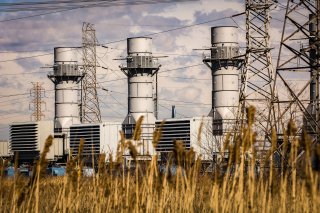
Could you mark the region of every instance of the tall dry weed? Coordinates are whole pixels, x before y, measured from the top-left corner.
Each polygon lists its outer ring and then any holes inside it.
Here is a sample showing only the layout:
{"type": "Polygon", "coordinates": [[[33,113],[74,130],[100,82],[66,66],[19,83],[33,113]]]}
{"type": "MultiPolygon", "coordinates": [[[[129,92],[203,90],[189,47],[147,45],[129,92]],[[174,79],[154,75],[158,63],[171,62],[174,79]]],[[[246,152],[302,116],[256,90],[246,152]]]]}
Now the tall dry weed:
{"type": "MultiPolygon", "coordinates": [[[[247,122],[234,140],[229,133],[223,146],[221,155],[229,158],[227,167],[216,167],[212,174],[201,170],[203,162],[195,156],[193,151],[185,148],[183,141],[176,140],[174,150],[171,154],[164,169],[159,169],[158,156],[153,156],[148,163],[140,162],[137,158],[139,154],[131,140],[126,140],[122,132],[118,148],[116,160],[109,156],[109,163],[105,163],[106,155],[101,155],[97,164],[97,174],[92,177],[84,177],[80,170],[82,166],[82,160],[81,154],[84,141],[80,143],[80,147],[76,157],[70,157],[67,166],[67,175],[63,177],[48,177],[40,176],[41,163],[39,165],[36,180],[29,184],[28,179],[24,179],[17,176],[13,179],[8,179],[0,176],[0,211],[5,212],[317,212],[320,205],[319,180],[319,172],[314,165],[315,158],[320,156],[320,147],[312,142],[312,138],[304,132],[301,137],[297,135],[297,128],[291,120],[284,131],[283,145],[278,147],[275,130],[272,131],[272,143],[270,152],[261,164],[260,170],[257,169],[254,145],[256,140],[256,136],[253,130],[255,109],[251,107],[248,111],[247,122]],[[135,161],[133,169],[126,167],[122,154],[131,151],[131,156],[135,161]],[[280,167],[277,167],[274,153],[281,157],[280,167]]],[[[157,130],[153,138],[156,146],[162,134],[157,130]]],[[[139,139],[142,131],[137,129],[133,139],[139,139]]],[[[39,162],[46,162],[44,152],[41,158],[39,162]]]]}

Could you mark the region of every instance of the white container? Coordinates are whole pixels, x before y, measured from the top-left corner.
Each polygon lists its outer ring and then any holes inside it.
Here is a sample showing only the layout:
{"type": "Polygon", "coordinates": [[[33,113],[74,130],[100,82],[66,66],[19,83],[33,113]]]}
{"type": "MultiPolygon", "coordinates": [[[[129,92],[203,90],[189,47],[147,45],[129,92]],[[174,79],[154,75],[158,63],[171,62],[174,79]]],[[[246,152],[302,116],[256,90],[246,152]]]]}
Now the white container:
{"type": "MultiPolygon", "coordinates": [[[[50,135],[53,136],[54,132],[54,121],[38,121],[36,122],[32,122],[12,123],[10,126],[10,142],[11,152],[19,152],[21,158],[28,152],[36,152],[40,153],[43,152],[46,140],[50,135]]],[[[46,156],[46,158],[50,160],[54,160],[57,155],[62,155],[62,153],[58,153],[58,150],[55,150],[55,143],[50,148],[50,150],[46,156]]],[[[38,156],[33,156],[36,157],[38,156]]]]}
{"type": "Polygon", "coordinates": [[[212,160],[213,154],[219,154],[220,144],[222,137],[214,137],[212,134],[212,117],[191,117],[193,118],[173,119],[166,119],[163,124],[163,120],[156,120],[156,128],[162,128],[160,140],[157,146],[156,151],[161,154],[162,153],[168,153],[174,151],[174,141],[178,140],[179,141],[183,142],[185,149],[189,150],[192,149],[195,151],[197,157],[201,157],[202,160],[212,160]]]}
{"type": "Polygon", "coordinates": [[[100,154],[106,154],[106,162],[111,154],[114,160],[116,157],[118,143],[120,139],[121,123],[117,122],[104,122],[102,123],[96,123],[84,124],[72,125],[70,128],[70,148],[73,154],[77,154],[81,137],[85,140],[83,152],[83,156],[92,156],[93,153],[96,157],[100,154]]]}

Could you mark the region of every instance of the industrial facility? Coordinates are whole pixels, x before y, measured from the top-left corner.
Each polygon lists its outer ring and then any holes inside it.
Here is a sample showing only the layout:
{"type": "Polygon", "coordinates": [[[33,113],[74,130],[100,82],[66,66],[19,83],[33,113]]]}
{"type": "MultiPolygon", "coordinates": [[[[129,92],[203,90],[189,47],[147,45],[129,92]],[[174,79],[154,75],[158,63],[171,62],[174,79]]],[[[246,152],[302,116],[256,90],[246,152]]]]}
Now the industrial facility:
{"type": "MultiPolygon", "coordinates": [[[[212,108],[207,117],[197,117],[177,119],[173,118],[163,123],[161,119],[157,120],[157,101],[158,97],[157,90],[158,85],[157,74],[161,66],[158,62],[158,58],[154,57],[152,53],[152,37],[135,37],[127,39],[127,49],[126,66],[120,65],[122,72],[126,75],[128,84],[128,113],[122,123],[106,121],[85,123],[81,121],[84,103],[82,103],[84,93],[82,83],[86,74],[83,70],[85,65],[79,53],[81,48],[71,47],[54,47],[54,63],[47,77],[54,83],[55,93],[55,112],[53,121],[44,121],[17,123],[11,124],[11,149],[13,153],[23,153],[18,156],[23,161],[34,161],[41,151],[46,136],[53,135],[54,139],[54,145],[49,154],[48,159],[55,162],[65,159],[67,155],[78,155],[80,140],[85,139],[82,155],[87,157],[89,163],[94,156],[97,161],[99,155],[103,153],[116,157],[120,134],[122,130],[126,139],[132,139],[137,123],[141,129],[141,137],[133,141],[137,148],[139,160],[150,160],[153,155],[159,155],[159,160],[172,151],[174,141],[181,140],[187,149],[194,149],[198,155],[207,160],[217,157],[226,133],[233,131],[239,99],[239,73],[243,60],[239,57],[239,45],[237,39],[237,28],[232,26],[225,26],[221,27],[213,27],[211,31],[211,55],[202,60],[210,68],[212,76],[212,108]],[[157,147],[153,147],[153,133],[156,128],[161,128],[162,133],[157,147]],[[202,139],[198,140],[199,131],[201,131],[202,139]],[[24,138],[33,138],[32,142],[24,139],[24,138]]],[[[130,159],[130,155],[125,152],[123,158],[130,159]]]]}
{"type": "MultiPolygon", "coordinates": [[[[254,1],[246,1],[245,6],[246,12],[233,15],[231,19],[235,17],[245,15],[245,30],[238,25],[212,26],[209,34],[205,36],[211,40],[206,49],[196,49],[203,51],[203,58],[198,62],[206,65],[211,75],[210,83],[211,97],[206,99],[211,103],[211,110],[204,116],[181,116],[177,119],[173,108],[172,118],[158,116],[159,87],[163,86],[158,81],[158,75],[162,70],[160,57],[156,55],[154,49],[157,38],[150,35],[132,37],[120,40],[127,43],[126,56],[113,60],[125,60],[125,64],[118,64],[126,83],[125,99],[127,99],[126,116],[114,120],[102,118],[97,89],[104,89],[98,86],[96,68],[98,67],[96,46],[107,48],[97,42],[95,31],[92,24],[83,23],[82,47],[57,47],[53,49],[54,59],[47,76],[54,85],[54,120],[43,120],[41,109],[41,84],[36,83],[33,103],[35,104],[34,121],[23,121],[10,124],[10,141],[0,143],[2,157],[18,156],[20,161],[31,163],[38,158],[49,135],[53,135],[53,145],[47,157],[52,162],[66,162],[68,157],[77,155],[80,149],[80,140],[84,140],[82,154],[90,163],[98,159],[99,155],[106,154],[116,159],[120,141],[134,144],[138,152],[134,160],[149,161],[156,155],[160,161],[165,161],[174,149],[174,143],[179,140],[187,150],[193,150],[204,162],[229,157],[221,152],[228,151],[222,149],[226,136],[235,138],[241,134],[241,129],[246,128],[249,120],[246,110],[249,106],[254,105],[256,119],[252,127],[256,133],[255,138],[255,148],[257,165],[262,166],[265,158],[272,156],[280,162],[285,162],[285,157],[281,153],[285,131],[284,123],[294,119],[304,125],[297,131],[300,136],[305,128],[316,144],[319,140],[319,51],[319,5],[314,2],[304,1],[296,5],[289,1],[286,10],[277,64],[273,66],[271,53],[270,30],[270,10],[277,2],[271,1],[262,6],[254,1]],[[297,75],[296,71],[309,73],[308,82],[298,91],[288,82],[287,78],[297,75]],[[271,155],[267,155],[272,143],[272,137],[276,137],[276,151],[271,155]],[[154,145],[154,133],[157,129],[161,131],[158,143],[154,145]],[[303,10],[308,17],[297,18],[298,10],[303,10]],[[239,30],[245,31],[243,38],[239,38],[239,30]],[[241,49],[240,40],[247,44],[241,49]]],[[[128,161],[133,160],[128,150],[121,156],[128,161]]],[[[297,156],[303,156],[303,149],[297,156]]]]}

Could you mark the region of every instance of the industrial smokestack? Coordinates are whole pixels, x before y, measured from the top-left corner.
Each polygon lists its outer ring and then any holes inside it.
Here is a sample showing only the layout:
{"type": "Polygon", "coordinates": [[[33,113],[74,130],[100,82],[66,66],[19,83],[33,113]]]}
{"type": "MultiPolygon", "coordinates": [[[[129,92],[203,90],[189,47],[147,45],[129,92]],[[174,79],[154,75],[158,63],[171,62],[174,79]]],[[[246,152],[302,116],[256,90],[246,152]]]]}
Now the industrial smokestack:
{"type": "Polygon", "coordinates": [[[54,50],[54,61],[53,72],[48,75],[49,79],[54,83],[55,87],[55,117],[54,115],[55,124],[54,125],[55,133],[68,133],[71,125],[80,123],[80,117],[78,97],[79,86],[78,84],[84,76],[80,71],[78,66],[78,62],[77,49],[68,47],[55,47],[54,50]]]}
{"type": "Polygon", "coordinates": [[[206,65],[211,68],[212,80],[212,108],[209,115],[213,117],[213,133],[216,135],[222,135],[227,130],[229,125],[235,123],[237,108],[239,104],[239,74],[240,64],[242,60],[238,58],[239,54],[239,47],[237,35],[237,27],[230,26],[211,27],[211,57],[203,60],[206,65]]]}
{"type": "Polygon", "coordinates": [[[157,73],[160,66],[156,63],[155,59],[152,55],[152,38],[144,37],[127,38],[127,67],[121,67],[121,70],[125,73],[128,78],[128,114],[123,123],[123,129],[126,137],[129,138],[132,136],[135,124],[142,115],[144,118],[141,128],[142,128],[141,140],[143,141],[143,147],[141,147],[140,154],[145,155],[153,154],[152,137],[155,124],[155,106],[154,101],[155,99],[153,91],[155,86],[154,77],[157,73]]]}

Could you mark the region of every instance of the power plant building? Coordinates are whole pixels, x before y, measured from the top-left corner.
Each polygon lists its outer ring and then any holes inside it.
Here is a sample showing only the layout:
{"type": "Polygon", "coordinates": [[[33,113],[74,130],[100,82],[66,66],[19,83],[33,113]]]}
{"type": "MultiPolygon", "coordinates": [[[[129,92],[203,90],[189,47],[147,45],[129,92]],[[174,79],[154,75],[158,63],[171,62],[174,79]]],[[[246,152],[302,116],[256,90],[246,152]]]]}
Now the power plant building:
{"type": "Polygon", "coordinates": [[[186,149],[192,149],[204,159],[209,159],[218,152],[220,148],[217,141],[220,143],[227,131],[231,129],[236,119],[236,113],[239,102],[239,71],[242,61],[239,57],[239,45],[237,39],[237,27],[212,27],[211,32],[211,56],[203,59],[204,63],[210,67],[212,75],[212,109],[208,117],[197,117],[178,119],[169,119],[164,122],[157,120],[157,74],[160,67],[152,53],[152,38],[146,37],[135,37],[127,39],[127,49],[126,66],[120,66],[123,73],[127,76],[128,90],[128,113],[122,124],[117,122],[106,122],[81,124],[81,88],[80,83],[85,74],[81,72],[80,63],[79,48],[67,47],[54,47],[54,59],[53,72],[48,73],[48,77],[55,85],[54,121],[29,122],[11,125],[11,136],[10,145],[14,153],[26,151],[26,159],[38,156],[46,137],[54,134],[54,151],[49,155],[49,159],[57,159],[68,154],[77,154],[81,138],[85,141],[83,152],[83,156],[97,156],[102,153],[111,154],[114,159],[120,137],[119,131],[123,129],[126,139],[132,139],[135,127],[139,119],[143,117],[141,125],[141,136],[138,143],[137,150],[141,159],[148,159],[157,152],[161,154],[171,152],[175,140],[183,141],[186,149]],[[162,134],[158,145],[154,151],[152,140],[155,128],[162,128],[162,134]],[[212,150],[208,151],[209,144],[212,150]]]}

